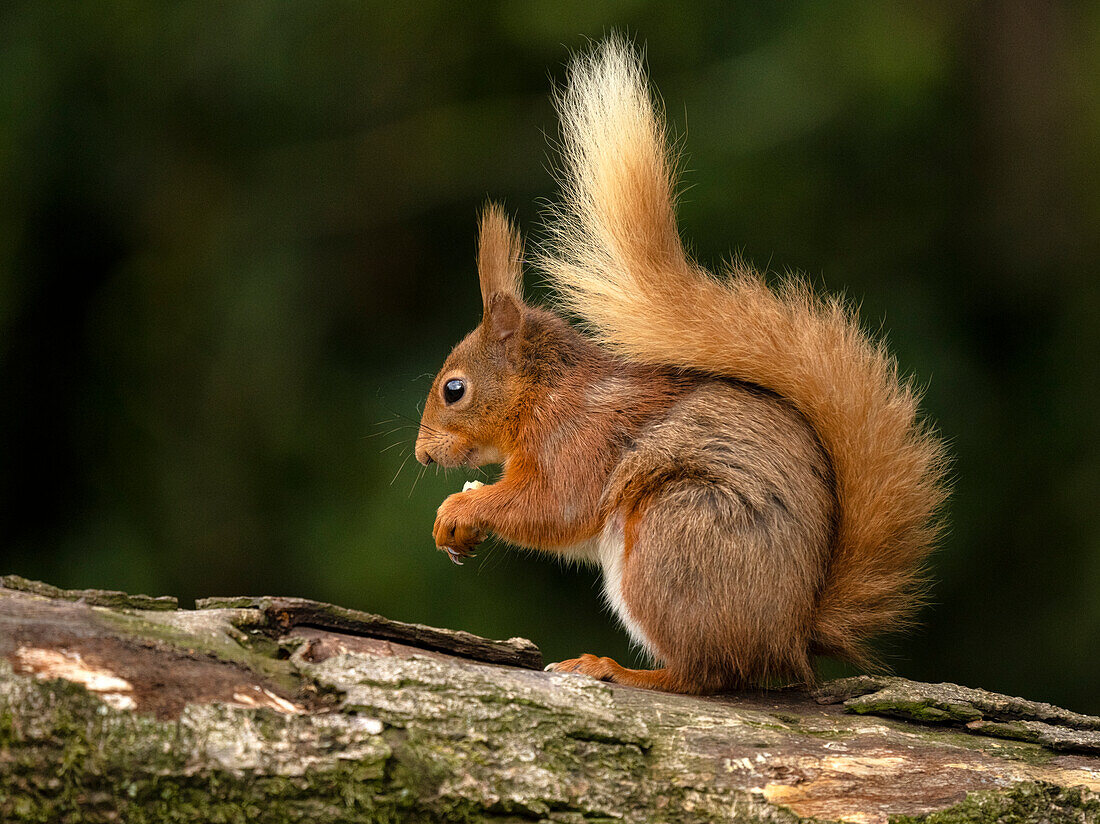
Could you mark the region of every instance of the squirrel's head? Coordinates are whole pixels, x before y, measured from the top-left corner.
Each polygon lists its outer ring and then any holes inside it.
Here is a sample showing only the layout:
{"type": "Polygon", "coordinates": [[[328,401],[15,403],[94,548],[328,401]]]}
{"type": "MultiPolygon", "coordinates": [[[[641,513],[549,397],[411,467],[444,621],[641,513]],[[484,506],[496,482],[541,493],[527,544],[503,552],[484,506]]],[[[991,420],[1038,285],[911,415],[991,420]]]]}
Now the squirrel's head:
{"type": "Polygon", "coordinates": [[[522,243],[518,233],[500,207],[490,203],[482,213],[479,232],[478,269],[483,305],[481,324],[453,349],[436,377],[426,400],[415,447],[416,459],[424,465],[434,462],[444,466],[475,466],[500,462],[510,452],[515,434],[508,415],[520,390],[517,360],[525,308],[521,292],[522,270],[522,243]]]}

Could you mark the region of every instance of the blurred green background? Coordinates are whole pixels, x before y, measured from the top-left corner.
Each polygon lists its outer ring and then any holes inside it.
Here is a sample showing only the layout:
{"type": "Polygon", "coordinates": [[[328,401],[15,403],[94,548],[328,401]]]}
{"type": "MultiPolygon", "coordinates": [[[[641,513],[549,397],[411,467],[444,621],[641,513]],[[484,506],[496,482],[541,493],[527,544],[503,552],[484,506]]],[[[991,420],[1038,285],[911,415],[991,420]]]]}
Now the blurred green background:
{"type": "Polygon", "coordinates": [[[535,638],[552,661],[586,651],[630,657],[624,636],[602,610],[595,573],[496,546],[460,569],[432,549],[434,507],[464,480],[461,473],[423,475],[410,458],[417,404],[450,346],[480,318],[474,268],[475,214],[487,197],[502,199],[537,242],[540,209],[554,194],[547,137],[557,130],[548,94],[570,52],[614,27],[647,44],[649,67],[687,152],[682,226],[700,260],[717,265],[733,251],[772,271],[798,270],[860,302],[867,327],[885,330],[904,367],[928,385],[926,405],[957,456],[950,532],[934,562],[936,585],[920,629],[883,645],[894,669],[913,678],[956,681],[1100,712],[1100,399],[1096,366],[1100,348],[1100,5],[1024,0],[1002,3],[795,2],[780,4],[585,2],[477,3],[282,2],[4,3],[0,25],[0,568],[67,587],[106,587],[191,598],[213,594],[289,593],[483,634],[535,638]]]}

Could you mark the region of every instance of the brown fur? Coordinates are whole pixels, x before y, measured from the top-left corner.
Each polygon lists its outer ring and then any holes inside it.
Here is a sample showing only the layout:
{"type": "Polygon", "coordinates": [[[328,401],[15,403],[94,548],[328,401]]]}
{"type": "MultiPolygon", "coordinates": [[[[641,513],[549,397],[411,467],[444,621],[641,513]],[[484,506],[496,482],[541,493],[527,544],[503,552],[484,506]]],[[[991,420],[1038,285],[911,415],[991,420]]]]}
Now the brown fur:
{"type": "Polygon", "coordinates": [[[642,516],[632,550],[623,557],[622,592],[634,620],[642,626],[656,658],[666,663],[670,674],[702,691],[759,683],[790,676],[808,682],[813,676],[809,652],[816,598],[822,584],[835,507],[829,462],[807,422],[789,404],[771,395],[735,384],[706,382],[686,396],[643,432],[610,476],[607,493],[614,511],[626,513],[627,523],[640,508],[642,516]]]}
{"type": "Polygon", "coordinates": [[[564,132],[564,199],[550,228],[552,243],[540,260],[565,305],[587,322],[601,348],[549,312],[525,305],[520,292],[522,245],[501,210],[490,206],[482,217],[479,265],[484,310],[483,323],[453,350],[429,393],[416,450],[418,459],[450,465],[503,462],[498,483],[446,498],[434,525],[436,544],[465,554],[490,531],[519,544],[601,561],[610,599],[631,631],[665,667],[654,671],[631,670],[589,655],[556,666],[626,683],[691,693],[812,676],[811,655],[820,652],[865,662],[867,636],[905,620],[917,602],[913,587],[937,531],[935,513],[943,498],[943,447],[916,415],[917,395],[880,344],[865,337],[848,309],[793,282],[776,293],[743,266],[719,283],[686,257],[676,229],[667,141],[638,60],[624,42],[614,37],[572,66],[569,88],[559,100],[564,132]],[[467,396],[448,407],[441,389],[456,374],[468,382],[467,396]]]}

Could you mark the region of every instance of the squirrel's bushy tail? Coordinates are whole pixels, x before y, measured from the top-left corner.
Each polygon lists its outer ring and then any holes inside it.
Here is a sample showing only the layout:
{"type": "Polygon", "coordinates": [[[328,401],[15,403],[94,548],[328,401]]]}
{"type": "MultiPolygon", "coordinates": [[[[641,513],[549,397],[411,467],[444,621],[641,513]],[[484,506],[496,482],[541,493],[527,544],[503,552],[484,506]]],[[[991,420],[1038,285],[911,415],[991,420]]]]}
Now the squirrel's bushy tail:
{"type": "Polygon", "coordinates": [[[732,377],[771,389],[795,404],[814,427],[833,463],[838,504],[837,531],[815,621],[815,649],[851,661],[867,663],[866,637],[907,619],[916,605],[921,566],[938,534],[937,510],[945,498],[943,444],[917,416],[918,391],[898,374],[896,363],[880,344],[863,333],[849,308],[837,298],[821,299],[803,284],[792,281],[774,291],[746,266],[735,264],[725,280],[717,280],[687,257],[678,234],[675,216],[675,177],[664,119],[651,98],[642,64],[626,40],[614,36],[572,63],[568,83],[557,99],[563,134],[562,203],[554,208],[541,264],[565,307],[579,316],[599,339],[629,359],[732,377]]]}

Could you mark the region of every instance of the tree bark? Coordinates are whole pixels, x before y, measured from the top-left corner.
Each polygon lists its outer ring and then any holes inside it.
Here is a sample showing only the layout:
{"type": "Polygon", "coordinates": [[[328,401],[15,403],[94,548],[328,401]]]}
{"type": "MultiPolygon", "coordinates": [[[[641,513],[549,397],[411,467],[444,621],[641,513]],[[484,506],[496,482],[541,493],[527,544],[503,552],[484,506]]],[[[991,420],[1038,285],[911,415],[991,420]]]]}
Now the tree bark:
{"type": "Polygon", "coordinates": [[[347,821],[642,822],[794,822],[806,817],[873,823],[927,817],[930,822],[1099,822],[1100,814],[1100,720],[1046,705],[951,685],[931,685],[884,677],[862,677],[827,683],[817,693],[789,690],[700,698],[660,694],[542,670],[538,648],[521,638],[498,643],[464,633],[411,625],[297,598],[206,599],[197,610],[178,610],[173,601],[90,591],[63,591],[8,575],[0,589],[0,820],[41,822],[343,822],[347,821]]]}

